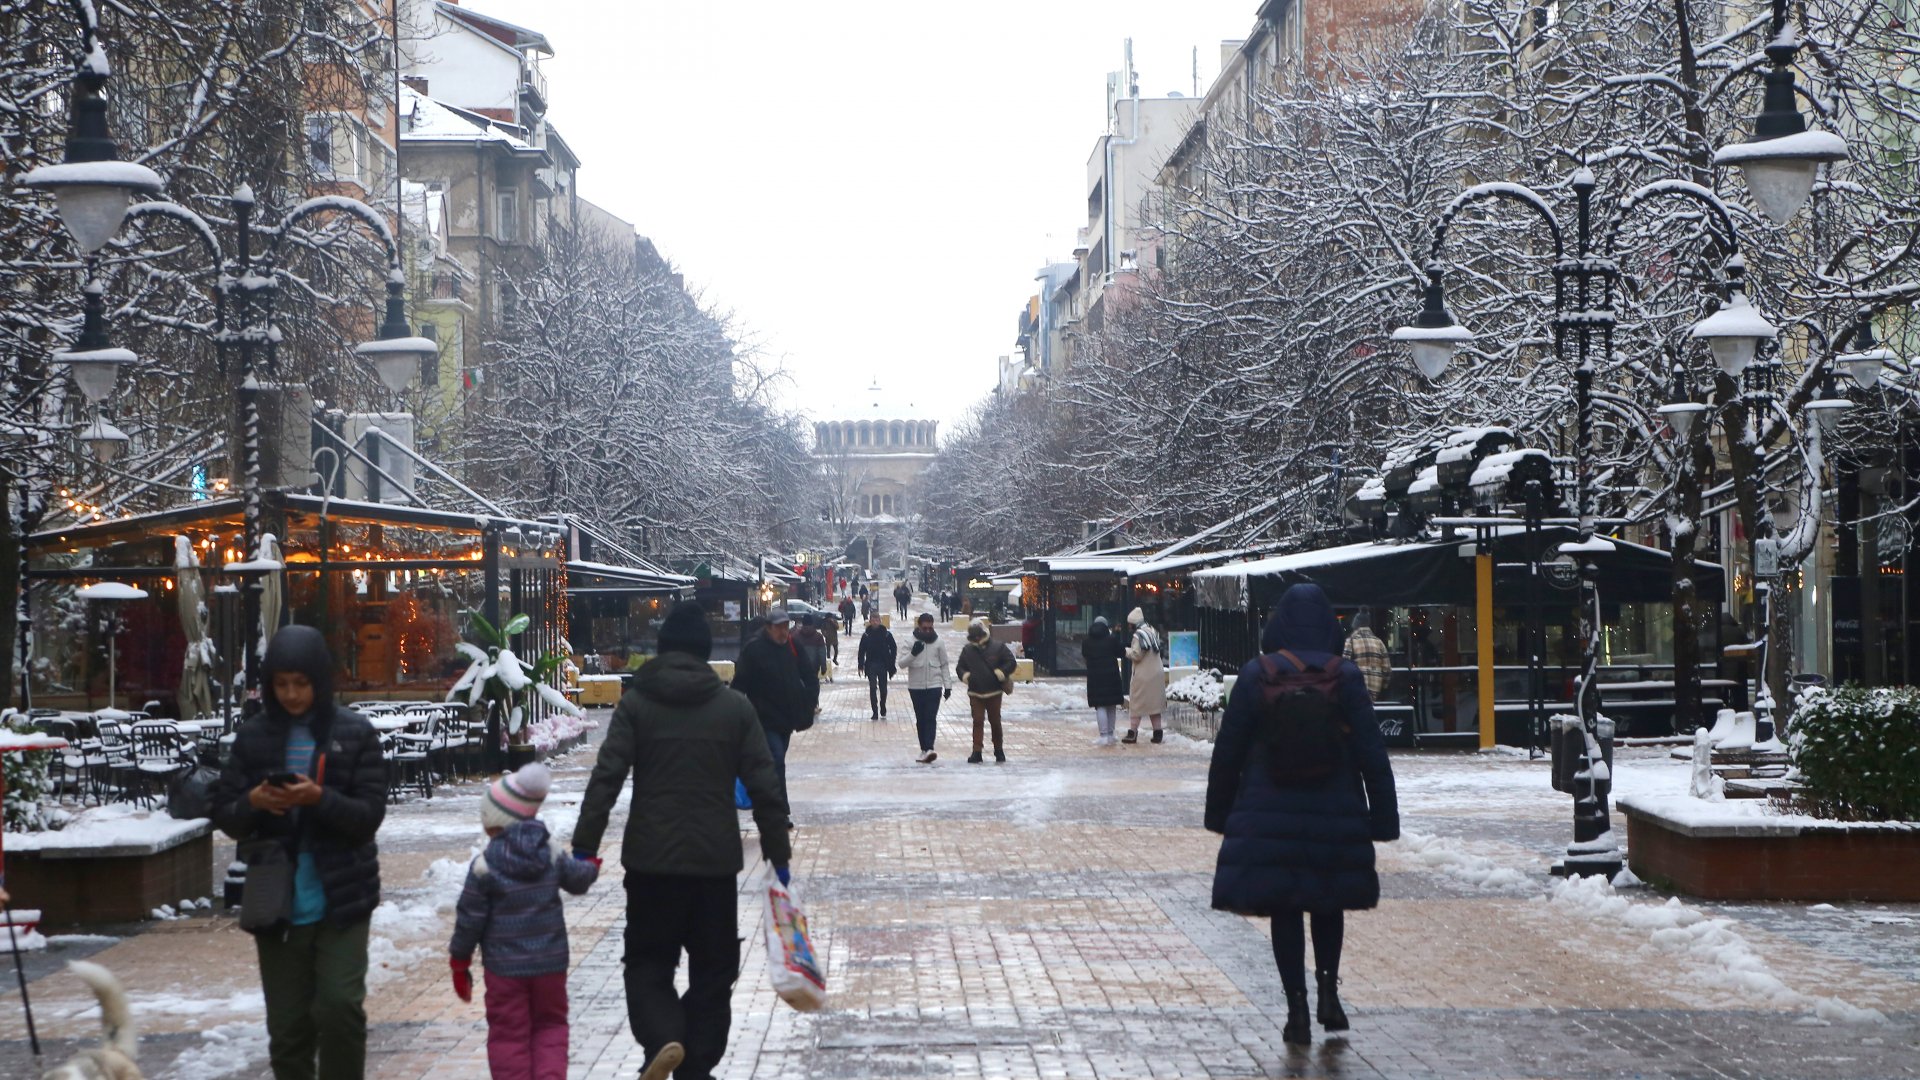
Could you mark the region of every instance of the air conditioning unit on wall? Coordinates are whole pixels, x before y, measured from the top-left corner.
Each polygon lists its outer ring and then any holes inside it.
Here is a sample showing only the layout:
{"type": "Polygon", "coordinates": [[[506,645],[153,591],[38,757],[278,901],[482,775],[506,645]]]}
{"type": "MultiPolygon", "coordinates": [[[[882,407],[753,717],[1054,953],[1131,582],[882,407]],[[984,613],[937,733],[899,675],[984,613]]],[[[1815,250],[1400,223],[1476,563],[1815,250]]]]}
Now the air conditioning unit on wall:
{"type": "Polygon", "coordinates": [[[246,403],[250,393],[259,410],[258,438],[261,484],[264,489],[305,489],[317,482],[312,466],[312,430],[313,399],[310,389],[304,385],[263,382],[236,398],[232,437],[229,442],[233,464],[231,474],[238,488],[245,474],[246,426],[246,403]]]}
{"type": "Polygon", "coordinates": [[[408,413],[368,413],[341,416],[340,434],[347,444],[378,467],[379,472],[374,471],[358,456],[346,455],[342,497],[351,500],[408,504],[415,489],[415,459],[391,445],[396,444],[408,451],[415,451],[415,417],[408,413]]]}

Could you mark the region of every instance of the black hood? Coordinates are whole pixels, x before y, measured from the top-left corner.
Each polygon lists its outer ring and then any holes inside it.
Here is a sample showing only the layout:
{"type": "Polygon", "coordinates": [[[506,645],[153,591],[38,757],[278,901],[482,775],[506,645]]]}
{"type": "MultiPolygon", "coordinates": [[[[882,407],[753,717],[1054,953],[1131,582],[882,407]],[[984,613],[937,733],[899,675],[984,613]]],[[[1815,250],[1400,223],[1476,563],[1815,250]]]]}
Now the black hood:
{"type": "Polygon", "coordinates": [[[314,690],[312,722],[324,724],[334,714],[334,667],[332,658],[321,631],[309,626],[291,625],[278,630],[270,640],[260,671],[262,702],[267,716],[284,723],[293,719],[280,704],[272,689],[272,680],[275,672],[298,672],[307,676],[314,690]]]}
{"type": "Polygon", "coordinates": [[[717,695],[724,685],[706,661],[684,652],[671,652],[662,654],[643,665],[633,677],[633,686],[645,697],[663,704],[688,706],[702,704],[717,695]]]}
{"type": "Polygon", "coordinates": [[[1263,652],[1273,652],[1282,649],[1328,653],[1334,653],[1338,639],[1338,624],[1329,600],[1319,586],[1308,583],[1292,585],[1281,597],[1262,636],[1261,647],[1263,652]]]}
{"type": "Polygon", "coordinates": [[[871,637],[880,637],[891,638],[891,631],[885,627],[880,625],[871,625],[866,630],[864,636],[871,637]]]}
{"type": "Polygon", "coordinates": [[[1097,618],[1090,626],[1086,636],[1087,640],[1101,640],[1111,636],[1111,629],[1108,623],[1103,619],[1097,618]]]}

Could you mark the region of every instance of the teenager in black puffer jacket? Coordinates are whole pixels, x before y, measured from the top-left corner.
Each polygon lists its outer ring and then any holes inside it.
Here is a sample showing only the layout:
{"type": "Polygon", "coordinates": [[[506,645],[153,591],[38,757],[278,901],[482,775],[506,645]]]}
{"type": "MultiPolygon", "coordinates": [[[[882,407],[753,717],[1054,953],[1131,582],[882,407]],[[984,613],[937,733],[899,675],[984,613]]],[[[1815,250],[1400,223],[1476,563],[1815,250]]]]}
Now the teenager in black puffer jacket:
{"type": "Polygon", "coordinates": [[[381,897],[376,836],[386,808],[386,769],[377,735],[362,716],[333,702],[333,660],[318,629],[291,625],[274,634],[262,666],[262,711],[239,727],[227,766],[209,791],[214,825],[236,840],[278,840],[295,869],[290,917],[254,933],[265,998],[271,1062],[275,1076],[314,1076],[329,1077],[357,1077],[363,1074],[366,1048],[365,988],[370,918],[381,897]],[[272,784],[268,778],[285,773],[296,774],[293,784],[272,784]]]}

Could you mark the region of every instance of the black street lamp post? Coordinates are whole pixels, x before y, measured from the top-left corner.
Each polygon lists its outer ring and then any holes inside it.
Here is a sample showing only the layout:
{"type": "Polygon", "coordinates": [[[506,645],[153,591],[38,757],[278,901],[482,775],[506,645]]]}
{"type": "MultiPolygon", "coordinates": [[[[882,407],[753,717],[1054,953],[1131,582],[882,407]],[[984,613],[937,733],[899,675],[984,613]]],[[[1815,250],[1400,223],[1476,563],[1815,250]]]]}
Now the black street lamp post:
{"type": "MultiPolygon", "coordinates": [[[[1445,241],[1458,216],[1474,203],[1499,199],[1526,206],[1546,225],[1552,244],[1554,289],[1553,350],[1557,362],[1572,365],[1575,391],[1574,494],[1578,539],[1559,548],[1579,562],[1582,668],[1576,686],[1576,716],[1567,719],[1556,739],[1578,762],[1570,781],[1574,798],[1574,840],[1554,872],[1568,875],[1616,874],[1622,865],[1618,847],[1611,834],[1609,806],[1612,724],[1599,715],[1597,675],[1601,622],[1595,557],[1614,549],[1611,541],[1597,535],[1594,483],[1594,383],[1597,362],[1613,352],[1615,290],[1620,274],[1612,253],[1618,229],[1596,248],[1591,207],[1598,180],[1584,164],[1569,177],[1576,204],[1570,247],[1567,228],[1544,195],[1524,185],[1500,182],[1472,186],[1449,203],[1436,225],[1423,288],[1423,308],[1414,325],[1394,331],[1393,339],[1411,344],[1420,371],[1437,381],[1452,351],[1473,337],[1446,312],[1443,289],[1445,241]]],[[[1689,182],[1670,180],[1645,186],[1620,201],[1620,219],[1656,196],[1678,196],[1702,204],[1720,230],[1717,238],[1727,251],[1737,251],[1738,237],[1727,209],[1711,191],[1689,182]]],[[[1739,265],[1734,261],[1728,269],[1737,282],[1739,265]]],[[[1761,319],[1748,330],[1767,325],[1761,319]]],[[[1745,303],[1736,286],[1734,298],[1745,303]]]]}
{"type": "MultiPolygon", "coordinates": [[[[282,334],[272,321],[281,246],[302,222],[323,214],[343,213],[361,222],[382,245],[388,259],[385,311],[378,338],[355,349],[375,365],[383,382],[397,394],[426,359],[439,353],[435,341],[410,335],[405,313],[405,281],[400,248],[385,218],[362,201],[338,196],[309,197],[270,226],[255,223],[256,197],[244,183],[228,199],[235,218],[233,257],[226,257],[212,224],[189,208],[163,199],[132,204],[132,197],[161,191],[160,178],[145,166],[121,161],[106,122],[106,87],[111,75],[90,4],[74,3],[83,33],[83,59],[76,74],[64,161],[30,170],[22,185],[54,194],[60,219],[87,255],[82,329],[73,349],[56,352],[52,359],[67,365],[85,396],[96,406],[111,394],[119,367],[138,362],[134,353],[108,344],[102,284],[94,275],[94,254],[107,244],[129,217],[163,217],[188,227],[219,272],[214,290],[214,337],[220,370],[234,380],[239,408],[245,559],[247,581],[244,621],[251,628],[259,622],[261,578],[272,569],[262,565],[262,427],[258,375],[277,370],[276,350],[282,334]],[[256,234],[267,241],[256,251],[256,234]]],[[[95,458],[105,464],[129,441],[99,414],[80,434],[95,458]]],[[[247,690],[257,687],[258,647],[248,647],[245,658],[247,690]]],[[[262,644],[271,628],[259,627],[262,644]]]]}

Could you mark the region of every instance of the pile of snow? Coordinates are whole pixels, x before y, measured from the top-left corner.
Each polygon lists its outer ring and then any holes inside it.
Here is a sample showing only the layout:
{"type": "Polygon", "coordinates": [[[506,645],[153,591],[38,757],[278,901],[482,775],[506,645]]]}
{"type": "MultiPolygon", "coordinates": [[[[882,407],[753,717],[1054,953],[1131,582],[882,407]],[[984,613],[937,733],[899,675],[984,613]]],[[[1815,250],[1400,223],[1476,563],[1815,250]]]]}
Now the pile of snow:
{"type": "Polygon", "coordinates": [[[555,712],[528,724],[526,734],[526,741],[542,753],[548,753],[564,742],[576,739],[598,726],[598,721],[588,719],[582,714],[570,714],[562,712],[555,712]]]}
{"type": "Polygon", "coordinates": [[[1546,898],[1550,904],[1579,916],[1646,934],[1652,948],[1707,967],[1713,986],[1787,1008],[1808,1010],[1821,1021],[1852,1023],[1885,1022],[1886,1016],[1877,1009],[1859,1007],[1835,997],[1804,994],[1787,986],[1728,919],[1713,918],[1672,898],[1663,904],[1635,903],[1617,894],[1613,886],[1599,877],[1575,877],[1555,882],[1546,898]]]}
{"type": "Polygon", "coordinates": [[[202,1043],[185,1051],[176,1058],[169,1071],[161,1076],[180,1080],[216,1080],[252,1070],[256,1063],[264,1060],[268,1053],[268,1038],[264,1025],[255,1020],[221,1024],[201,1031],[202,1043]]]}
{"type": "Polygon", "coordinates": [[[1459,840],[1420,833],[1403,831],[1398,850],[1426,868],[1443,873],[1481,889],[1506,889],[1525,886],[1531,882],[1529,875],[1512,867],[1502,865],[1490,858],[1469,852],[1459,840]]]}

